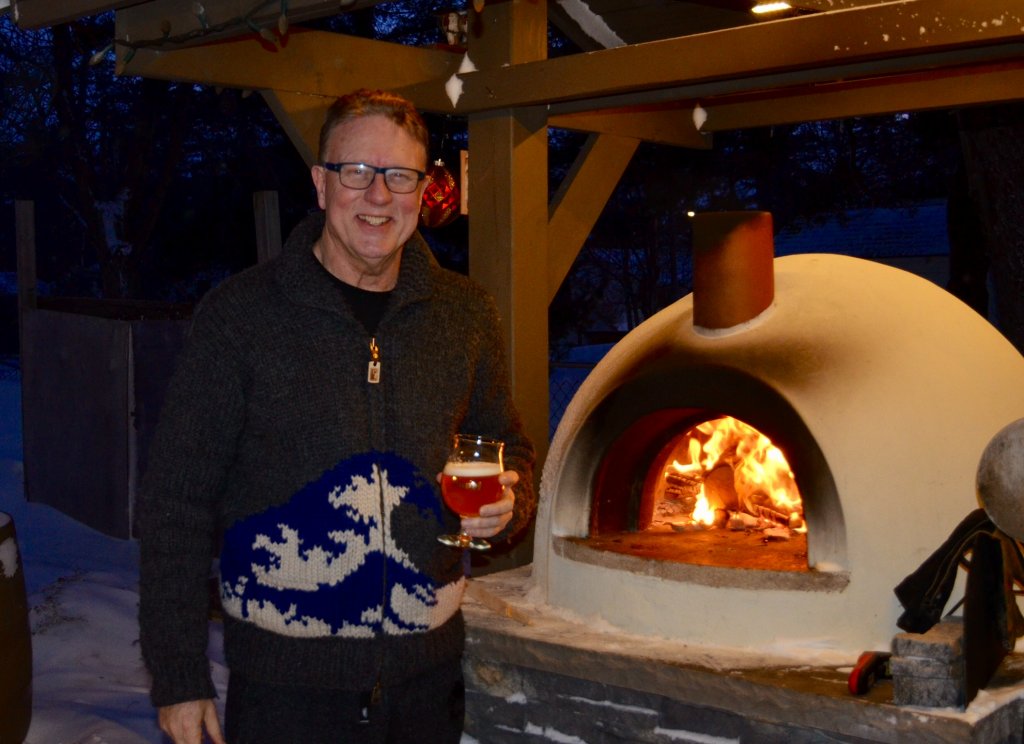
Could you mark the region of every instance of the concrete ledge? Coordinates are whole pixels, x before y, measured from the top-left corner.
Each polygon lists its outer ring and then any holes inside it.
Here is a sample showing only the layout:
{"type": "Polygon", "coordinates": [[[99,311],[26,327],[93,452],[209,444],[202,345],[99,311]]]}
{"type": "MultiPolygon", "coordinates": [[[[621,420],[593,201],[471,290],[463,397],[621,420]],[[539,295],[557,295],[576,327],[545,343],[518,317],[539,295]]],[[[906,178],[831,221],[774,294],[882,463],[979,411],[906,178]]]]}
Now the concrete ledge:
{"type": "Polygon", "coordinates": [[[1013,655],[996,678],[965,711],[894,705],[892,683],[879,683],[864,697],[850,695],[846,682],[855,659],[822,662],[819,655],[802,660],[733,650],[690,646],[678,641],[638,637],[601,627],[603,621],[575,619],[528,601],[528,567],[473,580],[532,624],[526,625],[471,600],[464,605],[468,631],[465,665],[467,676],[467,732],[483,743],[573,741],[597,744],[608,742],[654,742],[703,741],[716,736],[743,744],[769,742],[919,742],[989,744],[1024,741],[1024,660],[1013,655]]]}

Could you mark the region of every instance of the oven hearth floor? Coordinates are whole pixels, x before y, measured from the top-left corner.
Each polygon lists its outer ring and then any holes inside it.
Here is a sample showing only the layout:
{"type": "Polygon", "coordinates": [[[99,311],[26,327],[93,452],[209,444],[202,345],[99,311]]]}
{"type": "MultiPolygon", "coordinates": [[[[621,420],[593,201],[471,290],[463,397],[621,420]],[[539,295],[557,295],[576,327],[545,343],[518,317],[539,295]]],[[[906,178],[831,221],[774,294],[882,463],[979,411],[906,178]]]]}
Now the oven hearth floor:
{"type": "Polygon", "coordinates": [[[714,649],[620,633],[598,619],[584,619],[529,601],[529,566],[472,580],[489,600],[486,606],[470,597],[464,603],[467,631],[465,666],[467,677],[467,732],[482,744],[565,742],[584,744],[696,742],[702,744],[809,744],[813,742],[899,742],[996,744],[1024,742],[1024,656],[1011,653],[993,680],[965,710],[893,705],[891,682],[880,682],[865,696],[852,696],[846,686],[853,661],[808,651],[807,656],[785,658],[736,649],[714,649]],[[529,619],[529,626],[508,615],[529,619]]]}
{"type": "Polygon", "coordinates": [[[761,531],[735,531],[723,529],[676,532],[668,530],[593,535],[587,538],[572,539],[593,549],[632,555],[643,558],[699,565],[798,572],[808,572],[806,534],[795,534],[790,540],[774,540],[766,538],[761,531]]]}

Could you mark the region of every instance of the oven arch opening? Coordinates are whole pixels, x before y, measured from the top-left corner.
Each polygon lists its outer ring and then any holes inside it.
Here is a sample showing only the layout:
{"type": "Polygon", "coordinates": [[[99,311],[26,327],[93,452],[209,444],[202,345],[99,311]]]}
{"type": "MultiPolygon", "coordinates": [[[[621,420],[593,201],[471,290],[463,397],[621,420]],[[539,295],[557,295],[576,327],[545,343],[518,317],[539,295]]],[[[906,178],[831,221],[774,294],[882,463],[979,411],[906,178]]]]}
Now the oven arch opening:
{"type": "Polygon", "coordinates": [[[577,517],[557,530],[560,509],[554,514],[556,533],[554,551],[570,559],[668,579],[717,586],[747,586],[814,591],[839,591],[847,585],[846,529],[837,488],[825,456],[801,417],[783,396],[763,380],[728,366],[694,364],[661,368],[654,363],[609,393],[587,416],[566,456],[563,473],[584,473],[586,500],[575,507],[585,509],[586,519],[577,517]],[[698,563],[644,556],[643,551],[611,550],[601,537],[636,533],[644,519],[644,486],[651,468],[668,443],[693,425],[721,416],[733,416],[762,432],[785,453],[802,496],[807,529],[806,564],[800,570],[698,563]]]}

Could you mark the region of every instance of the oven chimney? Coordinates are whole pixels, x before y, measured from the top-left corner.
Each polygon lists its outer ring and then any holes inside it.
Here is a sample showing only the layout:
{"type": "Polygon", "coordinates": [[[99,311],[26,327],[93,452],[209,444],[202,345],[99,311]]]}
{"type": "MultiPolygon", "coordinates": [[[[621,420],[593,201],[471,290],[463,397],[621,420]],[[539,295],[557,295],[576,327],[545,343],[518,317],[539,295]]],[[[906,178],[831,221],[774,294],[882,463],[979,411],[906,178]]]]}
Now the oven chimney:
{"type": "Polygon", "coordinates": [[[759,211],[733,211],[696,214],[693,219],[693,323],[698,329],[717,330],[728,329],[757,317],[770,306],[774,297],[773,248],[773,226],[771,213],[759,211]]]}

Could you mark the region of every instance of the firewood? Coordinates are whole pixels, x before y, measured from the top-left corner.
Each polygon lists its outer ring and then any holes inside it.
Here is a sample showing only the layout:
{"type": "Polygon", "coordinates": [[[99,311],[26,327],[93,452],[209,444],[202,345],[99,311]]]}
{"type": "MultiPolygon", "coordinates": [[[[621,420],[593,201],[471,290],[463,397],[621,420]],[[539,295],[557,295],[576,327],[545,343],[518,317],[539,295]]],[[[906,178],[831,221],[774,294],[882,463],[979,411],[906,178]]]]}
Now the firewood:
{"type": "Polygon", "coordinates": [[[714,508],[721,508],[731,511],[737,511],[739,502],[734,483],[734,475],[732,467],[728,465],[718,465],[707,474],[704,479],[704,491],[710,505],[714,508]]]}

